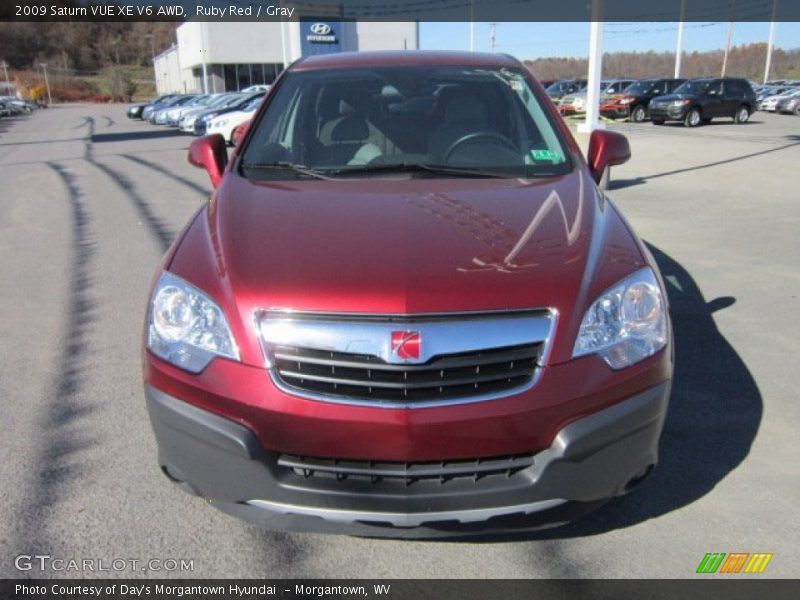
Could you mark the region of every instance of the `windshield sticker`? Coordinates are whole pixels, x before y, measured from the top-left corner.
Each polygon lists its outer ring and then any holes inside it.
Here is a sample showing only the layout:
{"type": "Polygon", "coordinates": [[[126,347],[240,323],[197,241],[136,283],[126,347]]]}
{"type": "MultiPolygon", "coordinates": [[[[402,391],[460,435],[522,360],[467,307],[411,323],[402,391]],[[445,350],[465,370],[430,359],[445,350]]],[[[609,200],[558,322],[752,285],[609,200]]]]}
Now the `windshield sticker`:
{"type": "Polygon", "coordinates": [[[535,161],[545,161],[554,162],[558,161],[559,157],[557,154],[547,149],[531,149],[530,153],[532,157],[535,161]]]}

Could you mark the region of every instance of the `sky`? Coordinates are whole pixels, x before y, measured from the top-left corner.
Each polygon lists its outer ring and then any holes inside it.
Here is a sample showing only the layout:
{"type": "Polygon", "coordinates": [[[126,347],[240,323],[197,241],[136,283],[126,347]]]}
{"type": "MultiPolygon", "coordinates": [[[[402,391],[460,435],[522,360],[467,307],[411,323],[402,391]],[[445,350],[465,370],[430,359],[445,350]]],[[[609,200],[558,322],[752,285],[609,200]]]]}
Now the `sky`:
{"type": "MultiPolygon", "coordinates": [[[[496,51],[511,54],[522,60],[543,57],[588,57],[589,23],[583,22],[512,22],[496,24],[496,51]]],[[[667,22],[618,23],[608,22],[604,29],[604,51],[674,51],[676,46],[678,24],[667,22]]],[[[469,50],[470,38],[470,24],[465,22],[451,23],[420,23],[420,48],[434,50],[469,50]]],[[[690,22],[684,25],[683,50],[687,52],[724,49],[727,41],[728,22],[708,23],[690,22]]],[[[767,42],[770,24],[766,22],[737,22],[733,24],[732,45],[739,45],[757,42],[767,42]]],[[[800,48],[800,22],[784,22],[776,24],[774,47],[788,49],[800,48]]],[[[491,51],[491,23],[475,23],[475,51],[491,51]]]]}

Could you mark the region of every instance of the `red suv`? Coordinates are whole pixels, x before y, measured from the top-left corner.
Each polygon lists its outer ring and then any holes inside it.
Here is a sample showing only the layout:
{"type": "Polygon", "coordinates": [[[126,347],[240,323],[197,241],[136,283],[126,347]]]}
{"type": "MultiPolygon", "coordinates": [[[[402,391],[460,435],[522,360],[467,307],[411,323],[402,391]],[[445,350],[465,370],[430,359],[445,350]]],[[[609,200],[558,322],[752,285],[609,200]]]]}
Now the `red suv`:
{"type": "Polygon", "coordinates": [[[530,527],[567,520],[635,487],[653,469],[668,402],[673,362],[666,294],[653,257],[597,185],[607,168],[630,158],[626,138],[606,130],[592,133],[587,162],[545,92],[523,65],[508,56],[452,53],[400,52],[323,55],[297,61],[277,80],[230,160],[221,136],[204,137],[191,144],[189,162],[207,169],[216,190],[175,241],[156,276],[147,315],[144,358],[145,393],[163,470],[170,479],[227,512],[274,529],[303,529],[385,536],[425,537],[530,527]]]}

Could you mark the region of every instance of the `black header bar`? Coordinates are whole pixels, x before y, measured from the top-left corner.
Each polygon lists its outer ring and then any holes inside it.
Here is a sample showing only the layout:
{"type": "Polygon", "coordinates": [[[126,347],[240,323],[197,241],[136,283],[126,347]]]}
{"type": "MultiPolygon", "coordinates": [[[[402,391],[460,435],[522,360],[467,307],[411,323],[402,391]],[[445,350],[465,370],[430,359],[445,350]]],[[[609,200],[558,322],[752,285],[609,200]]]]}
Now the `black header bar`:
{"type": "Polygon", "coordinates": [[[583,22],[598,20],[613,22],[641,22],[800,21],[800,2],[793,0],[662,0],[655,2],[636,0],[37,0],[3,0],[0,10],[0,21],[183,21],[194,19],[205,21],[265,21],[325,19],[335,20],[408,21],[466,21],[583,22]]]}

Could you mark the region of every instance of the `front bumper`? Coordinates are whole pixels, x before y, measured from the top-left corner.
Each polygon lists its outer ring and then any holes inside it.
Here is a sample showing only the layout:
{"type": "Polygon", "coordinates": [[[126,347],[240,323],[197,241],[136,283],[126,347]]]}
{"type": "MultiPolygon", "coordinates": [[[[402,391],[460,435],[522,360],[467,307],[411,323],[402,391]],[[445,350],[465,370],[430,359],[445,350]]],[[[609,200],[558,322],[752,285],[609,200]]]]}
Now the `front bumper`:
{"type": "Polygon", "coordinates": [[[615,104],[609,103],[607,104],[601,104],[600,109],[600,114],[606,117],[618,119],[623,118],[628,118],[630,115],[630,104],[615,104]]]}
{"type": "Polygon", "coordinates": [[[166,474],[188,492],[207,498],[218,508],[242,518],[277,530],[304,530],[392,537],[438,537],[537,527],[571,520],[575,515],[610,498],[630,491],[657,463],[658,443],[667,409],[671,382],[665,381],[609,407],[569,423],[556,434],[550,446],[532,455],[532,464],[512,475],[477,480],[425,481],[393,485],[378,485],[373,481],[343,481],[311,477],[278,464],[282,454],[265,450],[254,433],[247,427],[170,396],[149,385],[144,386],[148,409],[159,447],[159,463],[166,474]]]}
{"type": "Polygon", "coordinates": [[[651,120],[676,121],[683,121],[686,117],[689,107],[688,105],[674,106],[669,105],[665,106],[655,105],[651,103],[649,109],[650,116],[651,120]]]}

